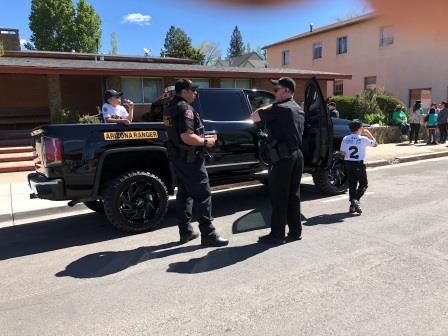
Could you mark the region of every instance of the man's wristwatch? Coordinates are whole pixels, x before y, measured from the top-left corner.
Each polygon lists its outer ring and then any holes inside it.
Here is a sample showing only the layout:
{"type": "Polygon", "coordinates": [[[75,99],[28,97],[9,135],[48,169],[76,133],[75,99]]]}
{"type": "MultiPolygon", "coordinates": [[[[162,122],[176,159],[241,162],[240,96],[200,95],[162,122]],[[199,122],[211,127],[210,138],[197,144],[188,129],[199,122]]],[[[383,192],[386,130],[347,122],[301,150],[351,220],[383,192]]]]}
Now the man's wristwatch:
{"type": "Polygon", "coordinates": [[[204,146],[207,146],[208,142],[207,138],[204,138],[204,146]]]}

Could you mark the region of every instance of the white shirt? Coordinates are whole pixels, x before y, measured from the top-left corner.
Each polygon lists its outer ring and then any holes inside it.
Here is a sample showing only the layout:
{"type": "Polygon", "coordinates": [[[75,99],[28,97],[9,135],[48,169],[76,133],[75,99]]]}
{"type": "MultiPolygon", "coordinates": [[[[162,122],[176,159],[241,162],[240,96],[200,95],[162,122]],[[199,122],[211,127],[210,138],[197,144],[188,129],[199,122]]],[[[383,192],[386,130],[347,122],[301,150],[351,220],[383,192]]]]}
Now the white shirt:
{"type": "Polygon", "coordinates": [[[345,153],[345,161],[361,161],[365,160],[366,154],[366,147],[374,147],[377,143],[373,140],[371,140],[365,136],[354,134],[352,134],[344,137],[341,146],[341,151],[345,153]]]}
{"type": "Polygon", "coordinates": [[[129,115],[126,109],[121,105],[113,106],[107,103],[106,103],[102,105],[102,110],[104,122],[108,122],[107,121],[108,118],[117,119],[126,119],[129,115]]]}

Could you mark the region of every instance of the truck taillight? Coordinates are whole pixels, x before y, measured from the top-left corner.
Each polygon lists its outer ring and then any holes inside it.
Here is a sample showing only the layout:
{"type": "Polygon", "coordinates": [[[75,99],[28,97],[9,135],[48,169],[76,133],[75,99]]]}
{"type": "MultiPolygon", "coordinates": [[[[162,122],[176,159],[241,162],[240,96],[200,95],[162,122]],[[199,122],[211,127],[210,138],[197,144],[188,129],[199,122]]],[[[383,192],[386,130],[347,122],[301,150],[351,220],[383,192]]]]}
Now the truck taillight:
{"type": "Polygon", "coordinates": [[[44,152],[43,154],[44,158],[45,166],[47,167],[53,165],[62,163],[62,144],[60,139],[56,138],[45,137],[43,138],[44,152]]]}

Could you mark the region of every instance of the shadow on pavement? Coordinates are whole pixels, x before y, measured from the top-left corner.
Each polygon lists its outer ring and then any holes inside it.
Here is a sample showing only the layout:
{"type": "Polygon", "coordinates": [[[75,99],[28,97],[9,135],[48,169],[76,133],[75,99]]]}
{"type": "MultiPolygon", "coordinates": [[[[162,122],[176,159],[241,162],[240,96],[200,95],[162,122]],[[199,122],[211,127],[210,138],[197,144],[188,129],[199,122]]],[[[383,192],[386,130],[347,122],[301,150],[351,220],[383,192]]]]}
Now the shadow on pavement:
{"type": "Polygon", "coordinates": [[[360,216],[358,215],[351,214],[347,212],[343,212],[345,213],[326,214],[320,215],[313,217],[307,218],[305,223],[302,225],[307,226],[325,225],[342,223],[346,220],[344,219],[360,216]]]}
{"type": "Polygon", "coordinates": [[[266,251],[273,247],[269,245],[255,243],[244,246],[239,246],[216,249],[211,251],[205,256],[198,258],[191,259],[185,262],[178,262],[170,264],[166,272],[186,274],[204,273],[227,267],[246,260],[250,258],[266,251]]]}
{"type": "Polygon", "coordinates": [[[185,246],[179,246],[177,242],[172,242],[155,246],[145,247],[141,247],[136,249],[124,251],[109,251],[94,253],[83,257],[69,264],[64,271],[59,272],[54,276],[61,277],[67,276],[82,279],[87,278],[96,278],[105,276],[120,272],[130,267],[149,260],[163,258],[178,254],[192,252],[201,248],[199,245],[185,246]]]}
{"type": "MultiPolygon", "coordinates": [[[[18,257],[48,252],[75,246],[81,246],[99,242],[112,240],[128,236],[129,234],[123,233],[111,227],[104,215],[95,213],[91,213],[71,216],[0,228],[0,261],[18,257]]],[[[224,191],[213,195],[213,214],[216,218],[228,216],[240,211],[254,210],[252,214],[247,215],[233,228],[235,233],[260,229],[264,228],[270,215],[270,206],[266,188],[262,186],[256,186],[244,189],[224,191]]],[[[155,230],[162,229],[176,225],[173,200],[170,204],[170,209],[163,225],[155,230]]],[[[306,185],[303,195],[303,202],[319,199],[320,195],[314,192],[310,192],[310,187],[306,185]]],[[[175,236],[173,240],[179,238],[175,236]]]]}

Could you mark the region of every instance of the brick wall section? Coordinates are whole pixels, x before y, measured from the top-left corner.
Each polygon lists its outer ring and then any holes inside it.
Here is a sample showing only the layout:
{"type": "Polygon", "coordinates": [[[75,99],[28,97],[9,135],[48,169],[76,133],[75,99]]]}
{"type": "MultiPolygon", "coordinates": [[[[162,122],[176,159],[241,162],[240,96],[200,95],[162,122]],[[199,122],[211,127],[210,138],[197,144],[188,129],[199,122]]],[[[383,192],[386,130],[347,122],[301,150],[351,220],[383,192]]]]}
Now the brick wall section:
{"type": "Polygon", "coordinates": [[[61,76],[60,80],[61,96],[61,106],[63,109],[67,109],[71,111],[80,113],[82,115],[86,114],[93,115],[98,114],[97,106],[101,107],[103,100],[103,92],[102,77],[74,76],[61,76]]]}

